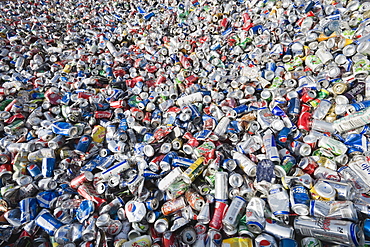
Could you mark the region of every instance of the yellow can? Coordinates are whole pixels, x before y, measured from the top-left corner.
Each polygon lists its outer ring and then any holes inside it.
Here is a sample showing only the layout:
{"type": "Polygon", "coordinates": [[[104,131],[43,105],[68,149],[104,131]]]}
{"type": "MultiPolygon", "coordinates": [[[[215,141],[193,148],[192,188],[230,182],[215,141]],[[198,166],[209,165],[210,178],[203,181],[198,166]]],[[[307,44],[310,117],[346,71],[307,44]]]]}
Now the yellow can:
{"type": "Polygon", "coordinates": [[[100,125],[96,125],[92,131],[91,137],[92,135],[92,140],[97,143],[100,143],[104,141],[106,134],[106,128],[100,125]]]}

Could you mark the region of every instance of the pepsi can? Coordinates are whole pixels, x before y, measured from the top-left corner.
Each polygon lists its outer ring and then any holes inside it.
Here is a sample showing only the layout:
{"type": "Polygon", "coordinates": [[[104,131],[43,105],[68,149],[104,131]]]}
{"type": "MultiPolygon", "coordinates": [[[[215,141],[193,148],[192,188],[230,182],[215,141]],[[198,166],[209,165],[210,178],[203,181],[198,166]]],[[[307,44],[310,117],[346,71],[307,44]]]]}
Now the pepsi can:
{"type": "Polygon", "coordinates": [[[35,220],[36,224],[48,233],[50,236],[54,236],[55,233],[57,229],[64,225],[52,215],[48,210],[44,209],[38,214],[38,215],[35,220]]]}
{"type": "Polygon", "coordinates": [[[75,152],[81,154],[85,154],[88,149],[92,141],[92,137],[87,135],[83,135],[80,139],[76,147],[75,152]]]}
{"type": "Polygon", "coordinates": [[[24,223],[30,222],[30,221],[35,219],[37,215],[37,202],[36,198],[32,197],[31,197],[23,199],[19,202],[19,206],[21,211],[21,221],[22,225],[24,223]]]}
{"type": "Polygon", "coordinates": [[[53,172],[55,167],[56,159],[54,158],[43,158],[42,161],[42,174],[45,178],[47,177],[51,177],[53,176],[53,172]]]}

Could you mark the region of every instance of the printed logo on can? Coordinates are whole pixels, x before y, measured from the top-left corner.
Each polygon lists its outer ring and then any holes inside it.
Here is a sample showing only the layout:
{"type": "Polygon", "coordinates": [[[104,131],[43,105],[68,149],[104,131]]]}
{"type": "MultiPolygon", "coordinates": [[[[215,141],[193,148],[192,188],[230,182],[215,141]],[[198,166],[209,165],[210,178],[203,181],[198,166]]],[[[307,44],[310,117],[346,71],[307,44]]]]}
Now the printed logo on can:
{"type": "Polygon", "coordinates": [[[127,208],[129,212],[134,212],[136,209],[136,207],[134,203],[130,203],[127,208]]]}

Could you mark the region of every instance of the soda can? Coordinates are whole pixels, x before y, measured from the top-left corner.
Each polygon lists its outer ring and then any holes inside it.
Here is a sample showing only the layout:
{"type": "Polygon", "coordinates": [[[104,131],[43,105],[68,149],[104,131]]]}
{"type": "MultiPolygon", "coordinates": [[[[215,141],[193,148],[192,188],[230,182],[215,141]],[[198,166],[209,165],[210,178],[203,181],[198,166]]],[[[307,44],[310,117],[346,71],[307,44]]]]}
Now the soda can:
{"type": "Polygon", "coordinates": [[[295,185],[290,188],[290,197],[291,207],[294,212],[299,215],[308,215],[309,213],[309,207],[310,197],[308,191],[306,187],[301,185],[295,185]]]}
{"type": "Polygon", "coordinates": [[[182,177],[185,182],[189,184],[193,182],[201,173],[205,167],[204,160],[206,159],[203,157],[199,157],[193,164],[182,173],[182,177]]]}
{"type": "Polygon", "coordinates": [[[314,237],[306,237],[301,239],[301,246],[304,247],[322,247],[322,244],[320,240],[314,237]]]}
{"type": "Polygon", "coordinates": [[[362,230],[359,226],[352,222],[348,221],[328,219],[326,218],[313,218],[306,216],[300,216],[294,219],[294,227],[297,232],[303,236],[315,237],[320,240],[331,243],[347,245],[352,246],[364,246],[364,235],[362,230]]]}
{"type": "Polygon", "coordinates": [[[62,223],[53,216],[48,210],[44,209],[42,210],[41,210],[35,219],[36,224],[44,230],[51,236],[54,236],[55,233],[57,229],[58,229],[65,224],[62,223]]]}
{"type": "Polygon", "coordinates": [[[175,233],[168,231],[166,231],[163,235],[162,241],[163,247],[179,247],[179,246],[175,233]]]}
{"type": "Polygon", "coordinates": [[[314,178],[319,179],[325,179],[329,180],[338,181],[338,183],[341,179],[340,176],[338,172],[322,166],[318,166],[320,167],[317,167],[313,175],[314,178]]]}
{"type": "Polygon", "coordinates": [[[336,195],[336,190],[329,184],[322,181],[318,181],[313,187],[310,191],[311,193],[311,197],[314,199],[319,199],[323,200],[330,201],[334,200],[336,195]]]}
{"type": "Polygon", "coordinates": [[[92,141],[92,137],[87,135],[83,135],[80,139],[76,147],[75,152],[79,154],[83,154],[87,152],[92,141]]]}
{"type": "Polygon", "coordinates": [[[283,238],[285,239],[281,239],[279,243],[279,247],[298,247],[298,243],[293,239],[289,238],[283,238]]]}
{"type": "Polygon", "coordinates": [[[29,222],[35,219],[37,215],[37,202],[36,198],[32,197],[33,198],[26,198],[20,201],[19,204],[20,209],[21,213],[21,224],[29,222]]]}
{"type": "Polygon", "coordinates": [[[245,155],[239,152],[234,152],[232,156],[234,160],[236,160],[238,165],[247,175],[251,177],[255,177],[256,175],[256,164],[252,161],[245,155]]]}
{"type": "Polygon", "coordinates": [[[249,231],[255,234],[261,234],[264,229],[266,224],[266,220],[264,216],[265,202],[265,201],[260,198],[256,197],[252,197],[249,202],[246,208],[246,224],[249,231]]]}
{"type": "Polygon", "coordinates": [[[227,210],[228,206],[226,203],[226,199],[225,201],[217,200],[216,198],[214,213],[212,219],[209,224],[209,227],[213,229],[220,230],[222,227],[222,221],[227,210]]]}
{"type": "Polygon", "coordinates": [[[181,209],[185,207],[186,205],[184,198],[185,197],[180,197],[176,199],[171,201],[168,201],[162,205],[161,210],[163,214],[167,216],[168,215],[172,214],[181,209]]]}
{"type": "Polygon", "coordinates": [[[268,192],[268,196],[267,199],[273,214],[276,216],[281,216],[283,217],[289,214],[290,208],[290,202],[289,197],[286,191],[281,184],[273,184],[270,188],[268,192]]]}
{"type": "Polygon", "coordinates": [[[60,148],[64,145],[65,141],[65,136],[61,135],[56,135],[55,137],[48,142],[48,147],[55,150],[60,148]]]}
{"type": "Polygon", "coordinates": [[[100,215],[96,220],[96,226],[101,229],[105,231],[107,234],[112,235],[116,235],[120,232],[122,228],[122,224],[119,220],[115,220],[111,219],[108,213],[107,213],[100,215]]]}
{"type": "Polygon", "coordinates": [[[219,231],[212,229],[211,228],[208,232],[207,237],[205,243],[207,247],[221,247],[223,237],[222,239],[222,237],[221,233],[219,231]]]}
{"type": "Polygon", "coordinates": [[[246,205],[246,200],[243,198],[239,196],[235,196],[231,203],[222,220],[222,224],[226,227],[232,228],[236,228],[239,221],[242,215],[241,215],[246,205]]]}
{"type": "Polygon", "coordinates": [[[92,140],[92,141],[97,143],[101,143],[103,142],[105,138],[107,133],[106,128],[100,125],[95,125],[93,129],[91,134],[92,140]]]}
{"type": "Polygon", "coordinates": [[[27,166],[27,170],[29,173],[34,179],[36,181],[43,177],[41,170],[37,164],[31,164],[27,166]]]}
{"type": "Polygon", "coordinates": [[[181,238],[181,241],[185,244],[190,245],[194,244],[197,240],[197,234],[193,227],[186,227],[186,228],[182,230],[180,234],[181,238]]]}
{"type": "Polygon", "coordinates": [[[43,177],[51,177],[53,176],[53,172],[55,167],[56,159],[54,158],[43,158],[42,161],[42,169],[41,169],[43,177]]]}
{"type": "Polygon", "coordinates": [[[227,200],[228,198],[228,173],[226,172],[216,172],[215,175],[215,199],[218,200],[227,200]]]}
{"type": "Polygon", "coordinates": [[[93,181],[94,177],[94,176],[91,172],[87,171],[84,171],[78,176],[71,180],[70,185],[71,188],[76,189],[82,184],[86,182],[90,182],[93,181]]]}
{"type": "Polygon", "coordinates": [[[274,237],[266,233],[262,233],[256,237],[254,241],[255,243],[255,247],[262,247],[266,246],[273,247],[278,247],[278,245],[274,237]]]}
{"type": "Polygon", "coordinates": [[[351,201],[354,199],[355,195],[356,194],[353,186],[349,183],[341,182],[325,179],[318,180],[326,183],[332,186],[336,191],[336,199],[346,201],[351,201]]]}
{"type": "Polygon", "coordinates": [[[39,179],[37,186],[38,184],[39,189],[42,190],[48,191],[53,190],[55,190],[56,189],[58,185],[56,181],[52,178],[45,178],[40,180],[39,179]]]}
{"type": "Polygon", "coordinates": [[[202,209],[205,204],[205,202],[202,196],[201,196],[195,191],[191,189],[190,189],[185,192],[185,198],[188,203],[194,210],[199,211],[202,209]]]}

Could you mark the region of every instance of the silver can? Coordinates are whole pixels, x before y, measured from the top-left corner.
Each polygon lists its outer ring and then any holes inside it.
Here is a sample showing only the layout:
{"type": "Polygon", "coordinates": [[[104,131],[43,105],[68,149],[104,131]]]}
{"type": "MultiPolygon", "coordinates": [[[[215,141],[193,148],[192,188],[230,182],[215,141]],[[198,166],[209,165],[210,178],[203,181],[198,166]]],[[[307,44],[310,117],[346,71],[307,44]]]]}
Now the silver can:
{"type": "Polygon", "coordinates": [[[246,205],[246,200],[243,198],[239,196],[235,196],[230,205],[222,221],[222,222],[225,227],[232,228],[236,228],[238,224],[241,217],[242,212],[244,209],[246,205]]]}
{"type": "Polygon", "coordinates": [[[298,216],[294,221],[294,227],[297,233],[301,234],[302,236],[306,236],[315,237],[321,240],[332,243],[338,244],[342,244],[352,246],[364,246],[364,234],[361,228],[353,222],[340,220],[335,220],[324,218],[313,218],[306,216],[298,216]]]}
{"type": "Polygon", "coordinates": [[[216,172],[215,175],[215,199],[220,200],[227,200],[228,198],[228,173],[226,172],[216,172]]]}

